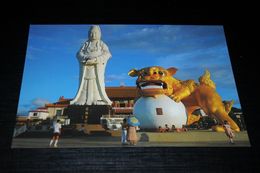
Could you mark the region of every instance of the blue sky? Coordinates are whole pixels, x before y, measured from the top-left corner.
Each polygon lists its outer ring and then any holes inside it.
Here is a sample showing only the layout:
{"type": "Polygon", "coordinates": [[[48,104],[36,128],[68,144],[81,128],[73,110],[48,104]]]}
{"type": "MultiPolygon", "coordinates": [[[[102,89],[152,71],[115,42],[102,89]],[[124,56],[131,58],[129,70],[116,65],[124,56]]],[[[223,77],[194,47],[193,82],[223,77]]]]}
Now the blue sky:
{"type": "MultiPolygon", "coordinates": [[[[150,66],[161,66],[165,68],[174,67],[179,69],[174,77],[182,80],[193,79],[197,81],[207,68],[211,73],[211,77],[216,84],[218,92],[224,100],[235,100],[235,107],[241,108],[231,65],[223,27],[219,25],[100,25],[102,34],[102,40],[107,44],[113,57],[108,61],[105,76],[105,86],[135,86],[135,78],[132,78],[127,75],[128,71],[133,68],[139,69],[150,66]]],[[[17,111],[19,115],[27,115],[28,111],[48,103],[56,102],[61,95],[67,98],[74,98],[78,88],[79,65],[76,58],[76,54],[80,47],[87,39],[90,25],[30,25],[28,44],[18,107],[17,111]]]]}

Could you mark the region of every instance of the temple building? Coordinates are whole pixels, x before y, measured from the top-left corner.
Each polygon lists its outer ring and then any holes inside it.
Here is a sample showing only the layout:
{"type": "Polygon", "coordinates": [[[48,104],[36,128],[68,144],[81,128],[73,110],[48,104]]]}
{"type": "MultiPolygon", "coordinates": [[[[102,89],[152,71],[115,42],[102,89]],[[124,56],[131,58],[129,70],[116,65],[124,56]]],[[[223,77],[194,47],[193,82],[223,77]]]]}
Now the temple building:
{"type": "Polygon", "coordinates": [[[133,114],[133,109],[134,103],[136,99],[138,96],[136,87],[129,87],[122,86],[118,87],[106,87],[106,91],[109,98],[112,102],[112,110],[111,114],[115,115],[116,114],[133,114]]]}
{"type": "Polygon", "coordinates": [[[33,110],[29,111],[29,114],[27,119],[29,119],[34,120],[32,119],[41,120],[45,120],[49,117],[49,113],[46,107],[40,107],[35,110],[33,110]]]}
{"type": "Polygon", "coordinates": [[[52,119],[55,117],[59,117],[63,115],[64,110],[69,104],[70,100],[73,100],[71,99],[67,99],[63,97],[65,96],[61,96],[57,102],[53,103],[46,104],[45,106],[47,109],[49,113],[49,118],[52,119]]]}
{"type": "MultiPolygon", "coordinates": [[[[135,102],[139,97],[137,87],[121,86],[119,87],[106,87],[106,92],[110,100],[112,101],[111,110],[108,115],[104,115],[102,118],[120,118],[128,116],[133,114],[133,107],[135,102]]],[[[47,104],[46,103],[44,107],[40,107],[34,110],[29,111],[28,117],[17,117],[17,123],[24,124],[29,121],[38,121],[36,120],[42,121],[50,119],[51,120],[56,119],[60,119],[64,121],[64,124],[71,124],[69,123],[75,124],[72,119],[65,114],[64,113],[67,107],[70,106],[70,101],[73,100],[69,98],[65,98],[62,95],[57,102],[47,104]]],[[[241,130],[246,130],[246,126],[244,120],[244,115],[240,109],[232,108],[230,115],[239,126],[241,130]]],[[[204,115],[205,113],[199,109],[194,112],[194,113],[202,116],[207,118],[209,116],[204,115]]],[[[82,118],[77,124],[80,122],[85,123],[86,118],[82,118]]]]}
{"type": "MultiPolygon", "coordinates": [[[[131,87],[122,86],[118,87],[106,87],[106,92],[109,98],[112,102],[112,111],[109,113],[112,115],[120,115],[124,114],[129,115],[133,114],[133,106],[135,101],[138,97],[137,91],[136,87],[131,87]]],[[[72,99],[68,98],[64,98],[64,96],[61,96],[58,100],[58,101],[53,103],[45,104],[45,107],[36,109],[37,110],[30,111],[28,119],[34,118],[43,119],[49,118],[52,119],[56,117],[62,117],[64,112],[64,109],[68,107],[70,102],[72,99]]]]}

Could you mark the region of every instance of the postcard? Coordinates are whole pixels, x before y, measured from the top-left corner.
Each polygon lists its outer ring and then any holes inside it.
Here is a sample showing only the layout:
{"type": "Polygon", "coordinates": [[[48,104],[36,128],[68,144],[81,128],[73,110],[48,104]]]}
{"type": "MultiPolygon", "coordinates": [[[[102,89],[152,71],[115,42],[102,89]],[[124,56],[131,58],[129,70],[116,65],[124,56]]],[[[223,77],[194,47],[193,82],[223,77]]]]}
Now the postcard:
{"type": "Polygon", "coordinates": [[[76,25],[32,24],[29,30],[27,48],[16,120],[12,143],[12,148],[77,148],[100,147],[251,147],[244,118],[246,116],[240,102],[229,53],[224,27],[220,25],[157,25],[145,24],[141,25],[127,24],[80,24],[76,25]]]}

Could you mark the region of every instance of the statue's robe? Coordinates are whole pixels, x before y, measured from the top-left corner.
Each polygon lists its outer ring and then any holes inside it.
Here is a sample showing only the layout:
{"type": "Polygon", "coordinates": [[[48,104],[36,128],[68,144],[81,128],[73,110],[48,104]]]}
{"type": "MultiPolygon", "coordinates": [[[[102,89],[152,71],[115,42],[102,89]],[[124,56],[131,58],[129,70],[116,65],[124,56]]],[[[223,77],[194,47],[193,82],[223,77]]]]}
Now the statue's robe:
{"type": "Polygon", "coordinates": [[[106,45],[103,41],[99,40],[96,45],[91,47],[91,41],[86,41],[77,54],[77,58],[79,62],[80,67],[79,86],[78,91],[74,99],[69,104],[86,105],[111,105],[112,103],[108,97],[105,90],[104,75],[107,62],[111,57],[111,53],[106,45]]]}

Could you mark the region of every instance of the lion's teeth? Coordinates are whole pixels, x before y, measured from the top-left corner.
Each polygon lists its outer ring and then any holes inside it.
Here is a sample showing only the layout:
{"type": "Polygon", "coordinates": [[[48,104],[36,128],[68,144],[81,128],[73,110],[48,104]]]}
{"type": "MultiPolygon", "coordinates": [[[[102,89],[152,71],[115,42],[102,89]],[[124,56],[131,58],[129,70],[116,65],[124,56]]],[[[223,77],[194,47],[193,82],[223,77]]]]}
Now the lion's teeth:
{"type": "Polygon", "coordinates": [[[141,87],[141,89],[159,89],[164,88],[162,86],[154,85],[149,85],[147,86],[141,87]]]}

